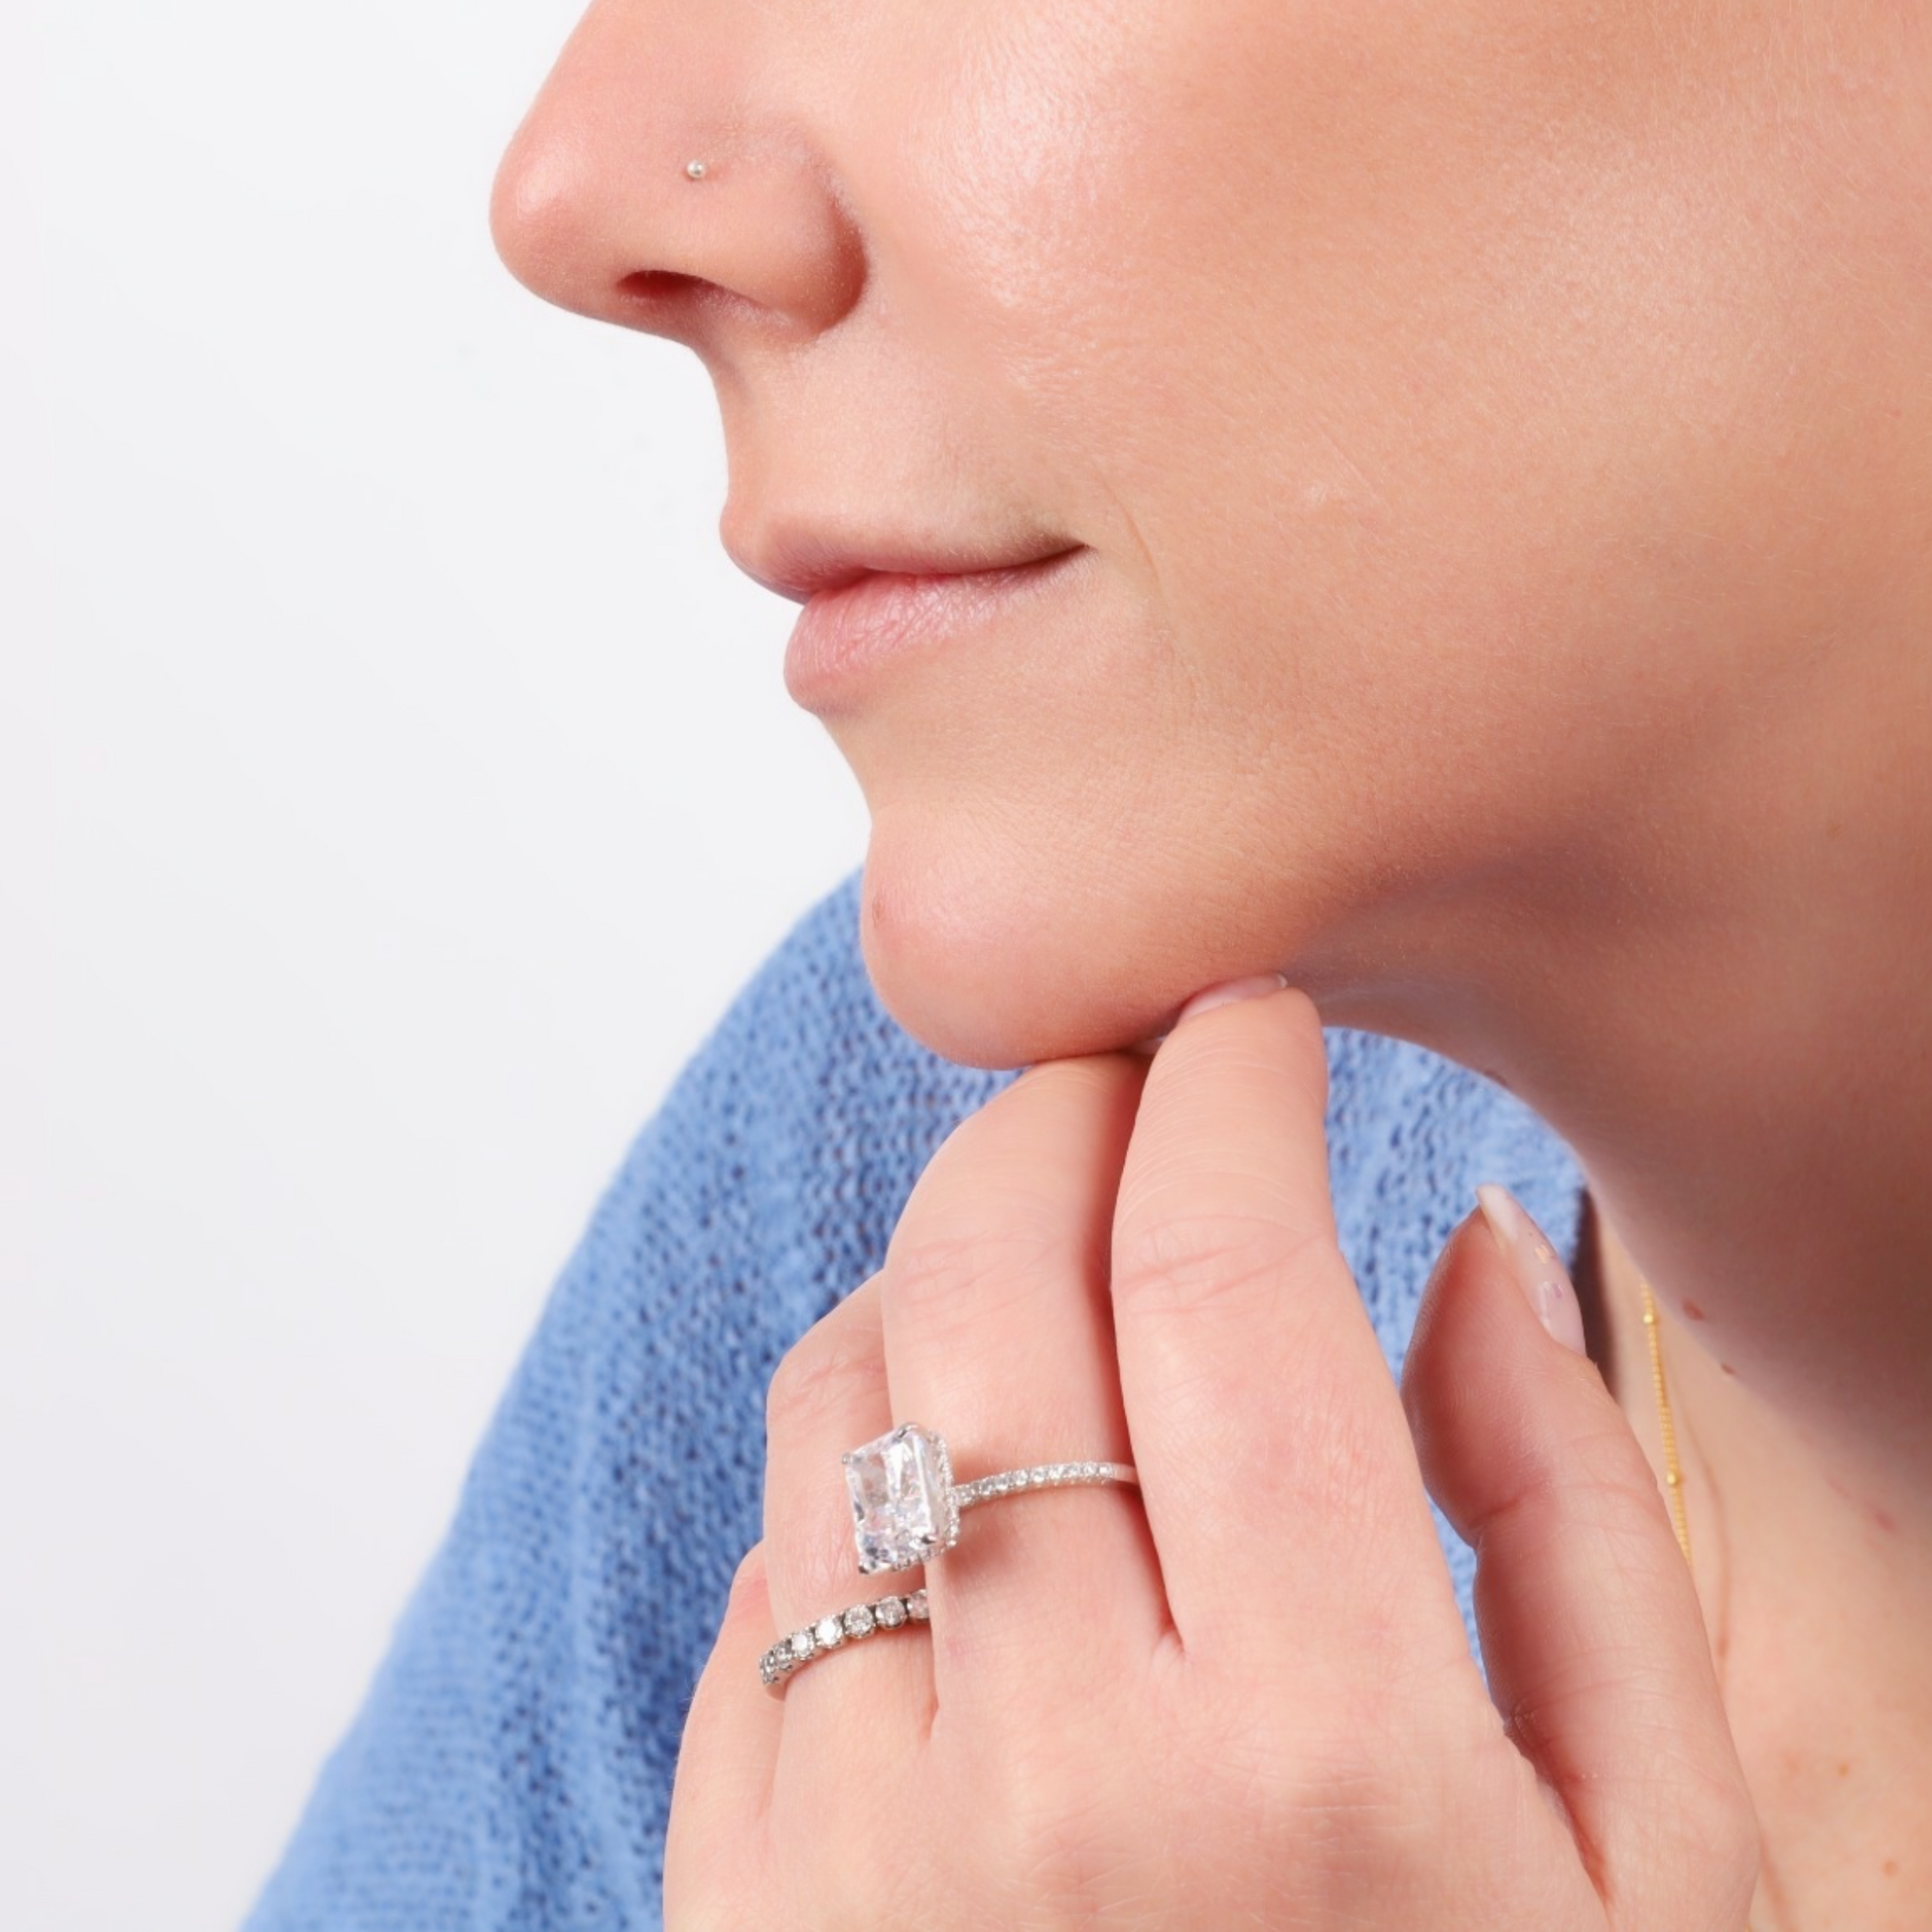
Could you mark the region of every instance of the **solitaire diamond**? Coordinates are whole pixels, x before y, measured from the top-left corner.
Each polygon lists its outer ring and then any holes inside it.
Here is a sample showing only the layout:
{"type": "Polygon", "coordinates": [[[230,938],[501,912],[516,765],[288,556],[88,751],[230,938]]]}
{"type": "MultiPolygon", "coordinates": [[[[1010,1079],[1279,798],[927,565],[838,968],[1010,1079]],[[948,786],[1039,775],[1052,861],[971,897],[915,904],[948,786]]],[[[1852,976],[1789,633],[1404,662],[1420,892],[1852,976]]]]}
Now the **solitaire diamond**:
{"type": "Polygon", "coordinates": [[[908,1569],[951,1547],[958,1539],[958,1514],[947,1448],[942,1438],[909,1423],[861,1448],[844,1453],[843,1459],[854,1518],[859,1567],[861,1573],[908,1569]]]}

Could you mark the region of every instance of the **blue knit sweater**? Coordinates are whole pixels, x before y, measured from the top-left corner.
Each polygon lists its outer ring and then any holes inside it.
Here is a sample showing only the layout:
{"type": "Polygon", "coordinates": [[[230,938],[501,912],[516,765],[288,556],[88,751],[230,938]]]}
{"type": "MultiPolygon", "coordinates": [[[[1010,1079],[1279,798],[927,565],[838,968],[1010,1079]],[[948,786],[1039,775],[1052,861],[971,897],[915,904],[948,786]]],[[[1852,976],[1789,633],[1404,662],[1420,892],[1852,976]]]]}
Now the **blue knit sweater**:
{"type": "MultiPolygon", "coordinates": [[[[477,1456],[448,1536],[409,1604],[359,1717],[325,1767],[301,1825],[249,1922],[253,1932],[427,1932],[659,1925],[663,1836],[680,1727],[742,1554],[759,1537],[764,1388],[785,1348],[878,1266],[911,1182],[947,1132],[1009,1077],[948,1065],[912,1042],[876,1004],[858,953],[855,890],[849,885],[812,911],[746,991],[634,1145],[561,1278],[477,1456]]],[[[1583,1184],[1572,1155],[1535,1117],[1493,1085],[1406,1044],[1331,1032],[1330,1162],[1342,1240],[1392,1367],[1399,1369],[1428,1266],[1483,1178],[1510,1183],[1558,1243],[1575,1250],[1583,1184]]],[[[1443,1523],[1444,1545],[1467,1618],[1471,1557],[1443,1523]]]]}

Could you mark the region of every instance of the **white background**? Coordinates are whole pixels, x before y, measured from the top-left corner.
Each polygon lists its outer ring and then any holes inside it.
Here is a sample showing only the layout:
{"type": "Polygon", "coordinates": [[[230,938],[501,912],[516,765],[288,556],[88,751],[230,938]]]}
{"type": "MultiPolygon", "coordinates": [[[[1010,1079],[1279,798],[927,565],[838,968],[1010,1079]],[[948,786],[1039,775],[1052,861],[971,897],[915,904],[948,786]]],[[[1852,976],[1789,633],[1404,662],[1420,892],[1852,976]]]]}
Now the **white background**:
{"type": "Polygon", "coordinates": [[[789,921],[862,857],[863,815],[843,765],[779,683],[787,608],[736,578],[715,543],[724,470],[708,387],[687,353],[544,310],[493,261],[484,212],[493,160],[572,20],[573,0],[343,0],[299,10],[240,0],[10,0],[0,27],[0,1916],[23,1932],[204,1932],[235,1922],[256,1892],[442,1527],[485,1417],[604,1179],[673,1073],[789,921]]]}

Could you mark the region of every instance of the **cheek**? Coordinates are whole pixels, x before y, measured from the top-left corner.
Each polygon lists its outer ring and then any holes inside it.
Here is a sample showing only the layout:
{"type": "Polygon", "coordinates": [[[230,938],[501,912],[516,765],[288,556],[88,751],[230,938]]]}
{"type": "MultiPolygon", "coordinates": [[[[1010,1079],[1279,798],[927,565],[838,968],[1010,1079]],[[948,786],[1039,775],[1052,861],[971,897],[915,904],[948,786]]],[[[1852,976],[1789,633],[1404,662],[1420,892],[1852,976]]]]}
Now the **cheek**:
{"type": "Polygon", "coordinates": [[[1755,380],[1739,346],[1764,347],[1775,273],[1732,214],[1689,107],[1672,125],[1639,131],[1619,121],[1625,48],[1578,10],[1470,5],[1362,10],[1231,1],[1222,18],[1153,0],[1088,45],[1102,10],[1065,5],[967,20],[960,84],[931,96],[927,132],[908,146],[899,269],[972,371],[1024,486],[1101,559],[1103,588],[1069,620],[962,663],[932,664],[840,735],[875,812],[865,916],[868,957],[887,1002],[911,1030],[951,1056],[995,1064],[1130,1042],[1211,980],[1279,967],[1318,992],[1415,945],[1405,914],[1501,869],[1561,871],[1561,851],[1626,810],[1651,741],[1718,700],[1767,626],[1743,621],[1776,586],[1732,581],[1764,545],[1725,520],[1767,510],[1735,487],[1755,380]]]}

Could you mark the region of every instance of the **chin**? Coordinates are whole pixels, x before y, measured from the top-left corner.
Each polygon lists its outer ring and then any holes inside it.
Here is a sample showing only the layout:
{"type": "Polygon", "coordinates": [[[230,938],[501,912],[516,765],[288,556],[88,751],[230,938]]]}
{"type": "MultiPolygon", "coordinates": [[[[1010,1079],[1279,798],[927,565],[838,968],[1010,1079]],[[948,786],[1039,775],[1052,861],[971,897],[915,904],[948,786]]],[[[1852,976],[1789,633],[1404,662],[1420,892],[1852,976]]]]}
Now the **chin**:
{"type": "Polygon", "coordinates": [[[1181,1004],[1198,988],[1252,969],[1237,961],[1222,968],[1205,955],[1200,919],[1161,916],[1162,896],[1140,878],[1103,877],[1058,855],[991,837],[934,839],[902,818],[875,820],[861,897],[861,936],[866,965],[877,993],[892,1016],[918,1040],[949,1060],[978,1067],[1016,1067],[1047,1059],[1128,1048],[1168,1027],[1181,1004]]]}
{"type": "Polygon", "coordinates": [[[868,974],[883,1005],[912,1036],[948,1060],[979,1067],[1016,1067],[1054,1054],[1044,1042],[1056,1030],[1025,987],[1031,977],[1023,944],[1010,931],[1003,939],[983,900],[971,900],[949,887],[936,871],[912,869],[881,856],[876,838],[867,862],[861,898],[861,941],[868,974]]]}

